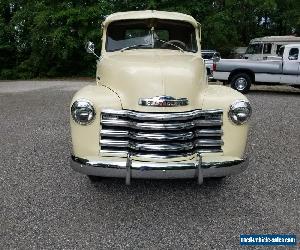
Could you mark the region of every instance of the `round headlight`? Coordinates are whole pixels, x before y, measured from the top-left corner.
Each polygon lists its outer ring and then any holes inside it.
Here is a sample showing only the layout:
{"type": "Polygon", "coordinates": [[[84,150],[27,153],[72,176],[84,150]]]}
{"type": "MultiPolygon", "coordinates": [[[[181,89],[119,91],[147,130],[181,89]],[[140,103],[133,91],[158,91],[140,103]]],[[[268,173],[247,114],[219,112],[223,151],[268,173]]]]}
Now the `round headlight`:
{"type": "Polygon", "coordinates": [[[228,114],[229,118],[236,124],[240,125],[243,124],[248,121],[251,116],[252,110],[252,109],[249,102],[244,100],[237,100],[239,101],[235,101],[230,107],[228,114]]]}
{"type": "Polygon", "coordinates": [[[93,106],[89,101],[81,99],[74,102],[71,107],[71,114],[74,121],[82,125],[86,125],[92,122],[95,116],[95,110],[93,106]]]}

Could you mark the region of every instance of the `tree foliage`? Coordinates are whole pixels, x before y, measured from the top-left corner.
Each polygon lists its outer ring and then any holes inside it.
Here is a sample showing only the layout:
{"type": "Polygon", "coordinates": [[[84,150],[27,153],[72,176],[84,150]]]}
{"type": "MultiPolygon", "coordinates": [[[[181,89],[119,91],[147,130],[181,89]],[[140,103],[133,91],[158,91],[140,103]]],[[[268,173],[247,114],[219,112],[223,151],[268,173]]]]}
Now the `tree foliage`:
{"type": "Polygon", "coordinates": [[[93,75],[95,68],[94,58],[85,53],[84,45],[87,40],[93,40],[100,50],[100,31],[101,23],[106,15],[114,12],[122,11],[152,9],[182,12],[191,15],[202,24],[202,32],[203,48],[219,50],[225,56],[235,46],[246,46],[252,38],[267,35],[284,35],[300,33],[300,0],[214,0],[191,0],[187,1],[177,0],[149,0],[145,1],[133,0],[21,0],[0,0],[0,78],[4,79],[69,76],[86,76],[93,75]]]}

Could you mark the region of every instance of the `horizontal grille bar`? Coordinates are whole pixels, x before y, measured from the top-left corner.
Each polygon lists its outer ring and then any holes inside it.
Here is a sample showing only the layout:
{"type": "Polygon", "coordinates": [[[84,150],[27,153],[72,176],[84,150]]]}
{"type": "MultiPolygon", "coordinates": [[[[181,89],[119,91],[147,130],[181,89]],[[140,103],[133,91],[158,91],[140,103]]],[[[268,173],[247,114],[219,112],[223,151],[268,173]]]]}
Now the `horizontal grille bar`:
{"type": "MultiPolygon", "coordinates": [[[[141,151],[137,152],[131,151],[131,155],[133,156],[147,158],[165,158],[184,157],[191,156],[197,153],[219,153],[223,151],[220,149],[212,148],[210,149],[196,149],[191,151],[185,152],[169,152],[166,154],[152,153],[148,151],[142,152],[141,151]]],[[[109,156],[127,157],[128,151],[126,150],[106,149],[104,149],[100,151],[103,154],[109,156]]]]}
{"type": "Polygon", "coordinates": [[[186,132],[180,132],[172,133],[168,132],[160,133],[159,132],[155,133],[143,132],[139,132],[124,130],[103,129],[101,132],[101,137],[116,138],[128,138],[136,140],[157,141],[166,140],[164,141],[181,140],[190,140],[196,137],[205,137],[222,136],[222,130],[213,130],[209,129],[197,130],[194,134],[192,131],[186,132]]]}
{"type": "Polygon", "coordinates": [[[135,129],[146,130],[175,130],[190,129],[195,127],[208,126],[220,126],[222,125],[222,121],[218,120],[197,120],[186,122],[165,123],[151,122],[140,122],[121,120],[123,119],[113,120],[103,119],[102,121],[102,125],[104,126],[123,127],[135,129]]]}
{"type": "Polygon", "coordinates": [[[176,143],[145,143],[135,142],[123,140],[119,140],[101,139],[100,144],[101,142],[101,146],[105,147],[130,148],[128,149],[147,151],[157,151],[161,150],[168,151],[176,151],[191,150],[195,147],[199,147],[204,146],[202,147],[218,146],[222,146],[223,142],[220,140],[195,140],[194,142],[176,143]]]}
{"type": "Polygon", "coordinates": [[[204,137],[217,136],[221,137],[223,135],[223,131],[220,129],[200,129],[202,130],[198,130],[195,132],[196,136],[197,137],[202,136],[204,137]]]}
{"type": "Polygon", "coordinates": [[[196,110],[184,112],[178,112],[162,113],[156,112],[158,113],[152,113],[140,112],[128,110],[120,110],[106,109],[102,111],[102,115],[103,119],[105,119],[107,114],[109,116],[114,116],[114,115],[119,118],[123,117],[135,120],[140,120],[144,121],[155,120],[167,121],[171,120],[174,121],[183,120],[183,121],[191,119],[196,119],[197,117],[206,116],[208,115],[211,116],[215,115],[218,116],[222,115],[223,111],[221,109],[211,110],[196,110]]]}
{"type": "Polygon", "coordinates": [[[101,124],[100,141],[101,153],[117,156],[126,156],[129,151],[134,155],[146,157],[161,157],[165,158],[172,157],[180,157],[193,154],[199,152],[222,152],[222,147],[223,143],[222,138],[223,133],[222,128],[222,110],[195,110],[186,112],[164,113],[154,113],[138,112],[126,110],[103,110],[101,114],[101,124]]]}

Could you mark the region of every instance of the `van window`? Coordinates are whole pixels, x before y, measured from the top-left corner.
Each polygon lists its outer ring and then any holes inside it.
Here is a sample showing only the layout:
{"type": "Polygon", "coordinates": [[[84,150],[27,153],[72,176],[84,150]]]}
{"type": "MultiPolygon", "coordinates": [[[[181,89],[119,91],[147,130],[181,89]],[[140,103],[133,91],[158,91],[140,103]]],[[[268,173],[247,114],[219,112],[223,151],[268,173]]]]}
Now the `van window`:
{"type": "Polygon", "coordinates": [[[288,56],[289,60],[298,60],[299,49],[297,48],[291,48],[289,52],[289,58],[288,56]]]}
{"type": "Polygon", "coordinates": [[[285,47],[283,46],[281,46],[278,51],[277,55],[283,57],[283,55],[285,47]]]}
{"type": "Polygon", "coordinates": [[[276,50],[276,54],[278,55],[280,51],[280,48],[284,45],[279,44],[281,45],[277,45],[276,50]]]}
{"type": "Polygon", "coordinates": [[[262,45],[264,44],[258,43],[254,44],[250,44],[247,49],[246,52],[246,54],[261,54],[262,52],[262,45]]]}
{"type": "Polygon", "coordinates": [[[264,54],[271,54],[271,52],[272,44],[270,43],[266,43],[268,44],[264,44],[263,53],[264,54]]]}

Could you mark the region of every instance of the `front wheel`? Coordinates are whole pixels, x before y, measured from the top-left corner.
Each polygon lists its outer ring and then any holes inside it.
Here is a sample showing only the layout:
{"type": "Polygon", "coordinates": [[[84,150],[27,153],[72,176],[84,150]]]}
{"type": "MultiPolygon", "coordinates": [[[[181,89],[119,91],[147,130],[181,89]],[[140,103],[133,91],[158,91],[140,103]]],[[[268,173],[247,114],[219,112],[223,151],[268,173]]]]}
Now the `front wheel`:
{"type": "Polygon", "coordinates": [[[252,82],[252,81],[249,75],[245,73],[239,73],[235,75],[234,75],[230,81],[230,84],[232,88],[242,93],[247,93],[250,89],[252,82]]]}

